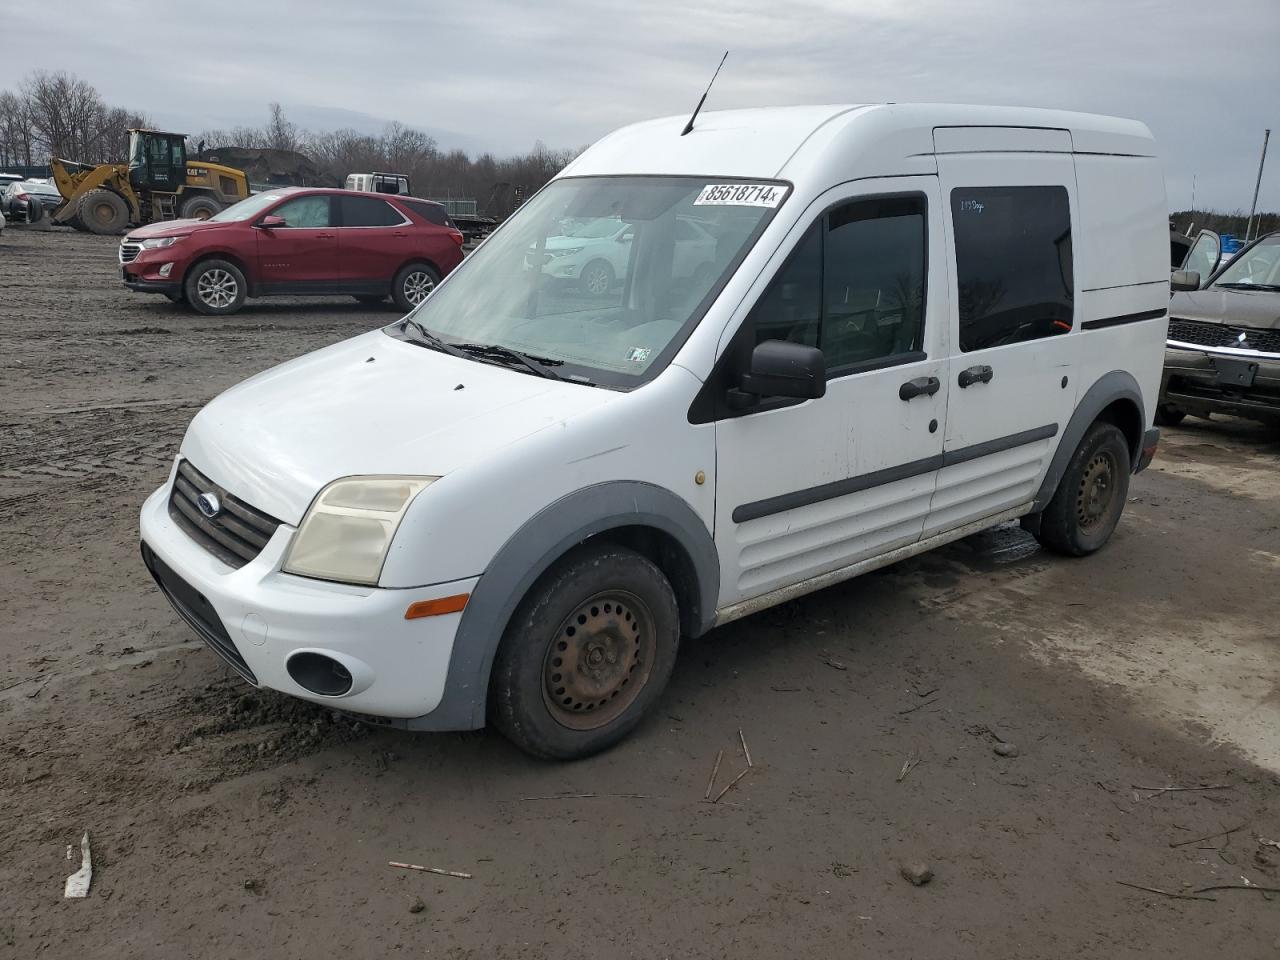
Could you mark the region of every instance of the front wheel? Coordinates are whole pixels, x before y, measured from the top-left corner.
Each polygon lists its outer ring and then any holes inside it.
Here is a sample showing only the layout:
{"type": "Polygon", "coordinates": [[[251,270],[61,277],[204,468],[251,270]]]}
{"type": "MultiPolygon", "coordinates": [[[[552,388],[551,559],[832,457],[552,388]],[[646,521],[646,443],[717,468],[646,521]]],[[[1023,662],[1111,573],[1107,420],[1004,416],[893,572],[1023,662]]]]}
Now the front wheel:
{"type": "Polygon", "coordinates": [[[1056,491],[1040,518],[1037,538],[1042,545],[1056,552],[1071,556],[1084,556],[1101,548],[1109,539],[1118,523],[1126,502],[1131,468],[1130,450],[1124,434],[1114,424],[1098,421],[1091,426],[1070,459],[1056,491]]]}
{"type": "Polygon", "coordinates": [[[678,610],[674,592],[662,572],[646,558],[623,547],[586,545],[564,559],[539,579],[511,619],[498,650],[491,680],[491,717],[500,730],[522,750],[542,758],[579,759],[609,748],[633,730],[661,694],[673,669],[680,636],[678,610]]]}
{"type": "Polygon", "coordinates": [[[440,278],[435,269],[424,263],[413,263],[402,268],[394,279],[392,287],[392,297],[396,304],[403,312],[407,313],[424,301],[434,289],[440,278]]]}
{"type": "Polygon", "coordinates": [[[596,260],[586,265],[583,269],[579,279],[580,286],[589,294],[593,296],[603,296],[609,293],[615,282],[614,271],[608,263],[602,260],[596,260]]]}
{"type": "Polygon", "coordinates": [[[213,259],[200,262],[188,273],[184,283],[185,299],[200,314],[220,316],[235,313],[243,305],[247,292],[247,285],[244,275],[236,265],[226,260],[213,259]]]}

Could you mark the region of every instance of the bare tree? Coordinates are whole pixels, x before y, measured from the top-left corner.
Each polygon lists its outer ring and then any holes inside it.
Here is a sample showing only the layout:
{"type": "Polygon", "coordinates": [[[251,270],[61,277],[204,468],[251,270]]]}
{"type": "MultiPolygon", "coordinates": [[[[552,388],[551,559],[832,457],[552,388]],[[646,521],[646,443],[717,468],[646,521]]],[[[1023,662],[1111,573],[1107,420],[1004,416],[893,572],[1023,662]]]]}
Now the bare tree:
{"type": "Polygon", "coordinates": [[[295,125],[287,120],[279,103],[274,102],[269,105],[270,115],[264,134],[265,148],[290,151],[297,151],[301,145],[298,129],[295,125]]]}

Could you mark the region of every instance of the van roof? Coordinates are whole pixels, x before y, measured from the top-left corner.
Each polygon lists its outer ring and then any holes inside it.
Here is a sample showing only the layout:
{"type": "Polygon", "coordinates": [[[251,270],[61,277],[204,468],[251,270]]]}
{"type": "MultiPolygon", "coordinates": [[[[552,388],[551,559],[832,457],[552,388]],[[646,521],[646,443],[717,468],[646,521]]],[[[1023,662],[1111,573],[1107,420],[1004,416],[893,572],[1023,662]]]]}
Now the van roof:
{"type": "Polygon", "coordinates": [[[699,114],[691,134],[679,136],[689,117],[684,114],[628,125],[604,137],[568,166],[562,175],[620,174],[709,175],[788,179],[834,166],[849,171],[850,176],[892,175],[936,170],[935,154],[957,150],[935,145],[935,129],[951,127],[992,128],[989,150],[1033,150],[1138,156],[1155,156],[1154,143],[1147,127],[1140,122],[1105,116],[1035,108],[919,103],[884,104],[794,106],[717,111],[699,114]],[[1059,145],[1019,146],[1010,131],[1059,131],[1059,145]]]}

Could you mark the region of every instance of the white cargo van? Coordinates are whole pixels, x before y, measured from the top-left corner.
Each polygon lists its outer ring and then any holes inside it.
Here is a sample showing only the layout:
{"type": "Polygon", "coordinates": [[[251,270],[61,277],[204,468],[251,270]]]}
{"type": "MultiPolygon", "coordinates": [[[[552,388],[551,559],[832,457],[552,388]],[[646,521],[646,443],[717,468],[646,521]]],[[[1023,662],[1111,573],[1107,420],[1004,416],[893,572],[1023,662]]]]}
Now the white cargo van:
{"type": "Polygon", "coordinates": [[[684,116],[627,126],[595,144],[528,202],[404,320],[266,371],[216,398],[192,420],[169,480],[142,507],[142,554],[156,580],[185,620],[247,681],[413,730],[475,729],[491,721],[530,753],[565,758],[588,754],[621,739],[657,701],[672,669],[679,639],[1016,517],[1058,553],[1087,555],[1107,542],[1124,508],[1129,476],[1150,462],[1169,302],[1166,193],[1150,133],[1140,122],[1031,109],[869,104],[707,113],[683,136],[684,116]],[[558,267],[590,246],[573,236],[611,243],[607,284],[558,267]]]}

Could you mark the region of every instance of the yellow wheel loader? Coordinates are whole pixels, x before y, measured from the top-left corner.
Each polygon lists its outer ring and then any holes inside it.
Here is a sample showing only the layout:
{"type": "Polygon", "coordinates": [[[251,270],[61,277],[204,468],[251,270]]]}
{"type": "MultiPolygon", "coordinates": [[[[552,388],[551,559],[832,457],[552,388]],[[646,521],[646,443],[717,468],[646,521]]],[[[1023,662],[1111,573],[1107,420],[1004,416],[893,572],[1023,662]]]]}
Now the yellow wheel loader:
{"type": "Polygon", "coordinates": [[[53,223],[65,223],[96,234],[119,234],[129,226],[179,218],[205,219],[249,195],[248,179],[243,171],[223,165],[196,160],[188,161],[185,135],[134,128],[130,133],[128,163],[90,165],[62,159],[51,160],[54,181],[65,201],[54,214],[53,223]]]}

